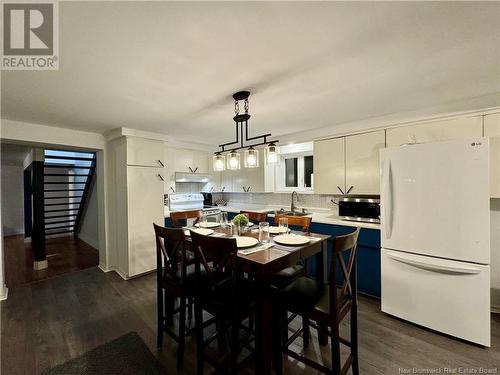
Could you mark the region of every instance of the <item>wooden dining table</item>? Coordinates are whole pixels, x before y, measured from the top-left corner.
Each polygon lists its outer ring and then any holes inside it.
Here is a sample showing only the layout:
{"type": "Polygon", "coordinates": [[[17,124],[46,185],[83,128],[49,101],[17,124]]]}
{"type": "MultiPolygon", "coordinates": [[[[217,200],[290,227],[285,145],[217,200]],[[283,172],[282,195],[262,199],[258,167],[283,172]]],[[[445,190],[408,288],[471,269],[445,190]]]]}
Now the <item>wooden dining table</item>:
{"type": "MultiPolygon", "coordinates": [[[[291,231],[291,233],[310,237],[309,243],[296,246],[285,246],[274,242],[274,235],[270,234],[270,242],[274,246],[245,255],[242,251],[238,251],[238,256],[242,270],[253,277],[257,290],[257,298],[255,311],[256,315],[255,320],[256,325],[255,336],[256,374],[270,374],[272,370],[272,355],[273,329],[272,325],[273,317],[273,290],[271,286],[271,278],[278,272],[312,256],[315,256],[316,278],[326,284],[327,246],[327,240],[332,236],[321,234],[291,231]]],[[[213,228],[217,236],[231,236],[229,228],[217,227],[213,228]]],[[[259,237],[258,229],[248,228],[241,236],[259,237]]],[[[325,344],[326,335],[320,335],[320,343],[325,344]]]]}

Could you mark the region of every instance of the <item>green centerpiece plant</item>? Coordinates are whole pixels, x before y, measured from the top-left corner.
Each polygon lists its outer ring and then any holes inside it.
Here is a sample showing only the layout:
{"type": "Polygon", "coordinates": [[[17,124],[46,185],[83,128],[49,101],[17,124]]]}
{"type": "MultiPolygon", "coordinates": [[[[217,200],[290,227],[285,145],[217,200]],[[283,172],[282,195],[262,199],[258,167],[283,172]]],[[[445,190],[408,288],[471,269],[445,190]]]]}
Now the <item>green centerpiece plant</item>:
{"type": "Polygon", "coordinates": [[[249,222],[248,218],[246,215],[242,214],[238,214],[233,218],[233,222],[236,228],[235,228],[238,235],[240,235],[245,229],[249,222]]]}

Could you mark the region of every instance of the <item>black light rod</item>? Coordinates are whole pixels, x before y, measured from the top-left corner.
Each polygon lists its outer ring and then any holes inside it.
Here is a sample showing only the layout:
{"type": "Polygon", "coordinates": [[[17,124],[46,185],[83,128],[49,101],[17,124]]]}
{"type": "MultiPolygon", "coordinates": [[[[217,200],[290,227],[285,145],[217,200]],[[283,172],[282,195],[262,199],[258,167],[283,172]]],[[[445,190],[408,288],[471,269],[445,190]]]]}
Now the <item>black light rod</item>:
{"type": "MultiPolygon", "coordinates": [[[[231,151],[236,150],[244,149],[247,148],[252,147],[269,144],[272,143],[277,143],[280,141],[278,140],[270,140],[272,141],[267,141],[259,143],[247,145],[243,146],[244,147],[231,148],[231,151]]],[[[220,153],[222,152],[226,152],[229,150],[224,150],[224,148],[223,146],[219,146],[223,148],[221,151],[214,152],[214,154],[220,153]]]]}

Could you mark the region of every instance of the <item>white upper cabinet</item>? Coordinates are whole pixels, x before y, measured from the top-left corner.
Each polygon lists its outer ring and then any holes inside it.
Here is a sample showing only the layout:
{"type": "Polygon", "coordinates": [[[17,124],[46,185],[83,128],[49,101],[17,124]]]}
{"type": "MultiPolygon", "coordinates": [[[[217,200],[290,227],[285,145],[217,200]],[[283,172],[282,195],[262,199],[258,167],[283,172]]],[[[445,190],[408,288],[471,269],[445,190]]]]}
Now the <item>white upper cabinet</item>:
{"type": "Polygon", "coordinates": [[[350,189],[350,194],[380,194],[379,171],[379,150],[385,146],[385,130],[356,135],[346,137],[345,142],[346,168],[345,166],[346,176],[346,191],[350,189]]]}
{"type": "Polygon", "coordinates": [[[395,128],[386,129],[386,147],[397,146],[409,143],[422,143],[465,138],[482,136],[482,116],[475,116],[473,117],[463,117],[442,121],[430,122],[395,128]]]}
{"type": "Polygon", "coordinates": [[[212,170],[208,168],[212,166],[209,163],[209,153],[204,151],[193,151],[193,159],[191,168],[194,170],[194,169],[198,168],[196,173],[210,173],[213,171],[212,170]]]}
{"type": "Polygon", "coordinates": [[[487,115],[484,118],[484,135],[490,137],[490,195],[494,198],[500,198],[500,112],[495,114],[487,115]]]}
{"type": "Polygon", "coordinates": [[[229,170],[227,169],[221,173],[221,181],[220,186],[225,188],[224,192],[244,192],[249,188],[249,192],[265,192],[265,175],[264,154],[263,150],[259,150],[259,168],[244,168],[243,152],[241,156],[241,168],[238,170],[229,170]]]}
{"type": "Polygon", "coordinates": [[[157,167],[162,168],[164,164],[164,146],[163,142],[141,138],[127,137],[127,165],[136,166],[157,167]]]}
{"type": "Polygon", "coordinates": [[[345,138],[338,138],[334,139],[324,140],[314,142],[314,192],[318,194],[327,194],[340,193],[339,187],[345,192],[345,138]]]}

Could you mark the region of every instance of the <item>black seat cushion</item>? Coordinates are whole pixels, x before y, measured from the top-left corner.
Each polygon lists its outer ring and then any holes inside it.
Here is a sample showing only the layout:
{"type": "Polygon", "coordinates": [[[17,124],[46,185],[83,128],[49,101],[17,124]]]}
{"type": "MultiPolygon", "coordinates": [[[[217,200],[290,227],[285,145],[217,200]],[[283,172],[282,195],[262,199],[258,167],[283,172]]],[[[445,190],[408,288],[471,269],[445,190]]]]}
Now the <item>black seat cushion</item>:
{"type": "Polygon", "coordinates": [[[296,279],[301,276],[306,276],[306,267],[302,264],[297,264],[293,266],[288,267],[273,275],[271,282],[272,285],[280,289],[286,286],[296,279]]]}
{"type": "Polygon", "coordinates": [[[233,298],[232,293],[231,282],[212,291],[207,291],[201,294],[200,301],[203,309],[204,309],[213,315],[222,316],[230,316],[233,312],[232,307],[236,302],[236,305],[240,318],[247,317],[254,303],[256,295],[255,292],[255,286],[253,282],[247,279],[240,278],[238,281],[236,298],[233,298]]]}
{"type": "MultiPolygon", "coordinates": [[[[195,265],[191,264],[186,267],[186,276],[184,282],[184,286],[187,292],[194,291],[196,284],[196,278],[195,265]]],[[[176,273],[175,277],[170,274],[163,274],[163,284],[167,286],[176,286],[180,285],[180,282],[182,274],[182,270],[178,269],[176,273]]],[[[201,277],[205,277],[206,271],[202,265],[200,272],[201,277]]],[[[205,282],[201,281],[200,283],[202,284],[205,282]]]]}
{"type": "Polygon", "coordinates": [[[310,278],[302,276],[293,281],[289,284],[276,292],[277,301],[283,309],[299,313],[304,313],[310,311],[315,308],[315,307],[321,299],[325,292],[326,286],[322,283],[310,278]]]}

